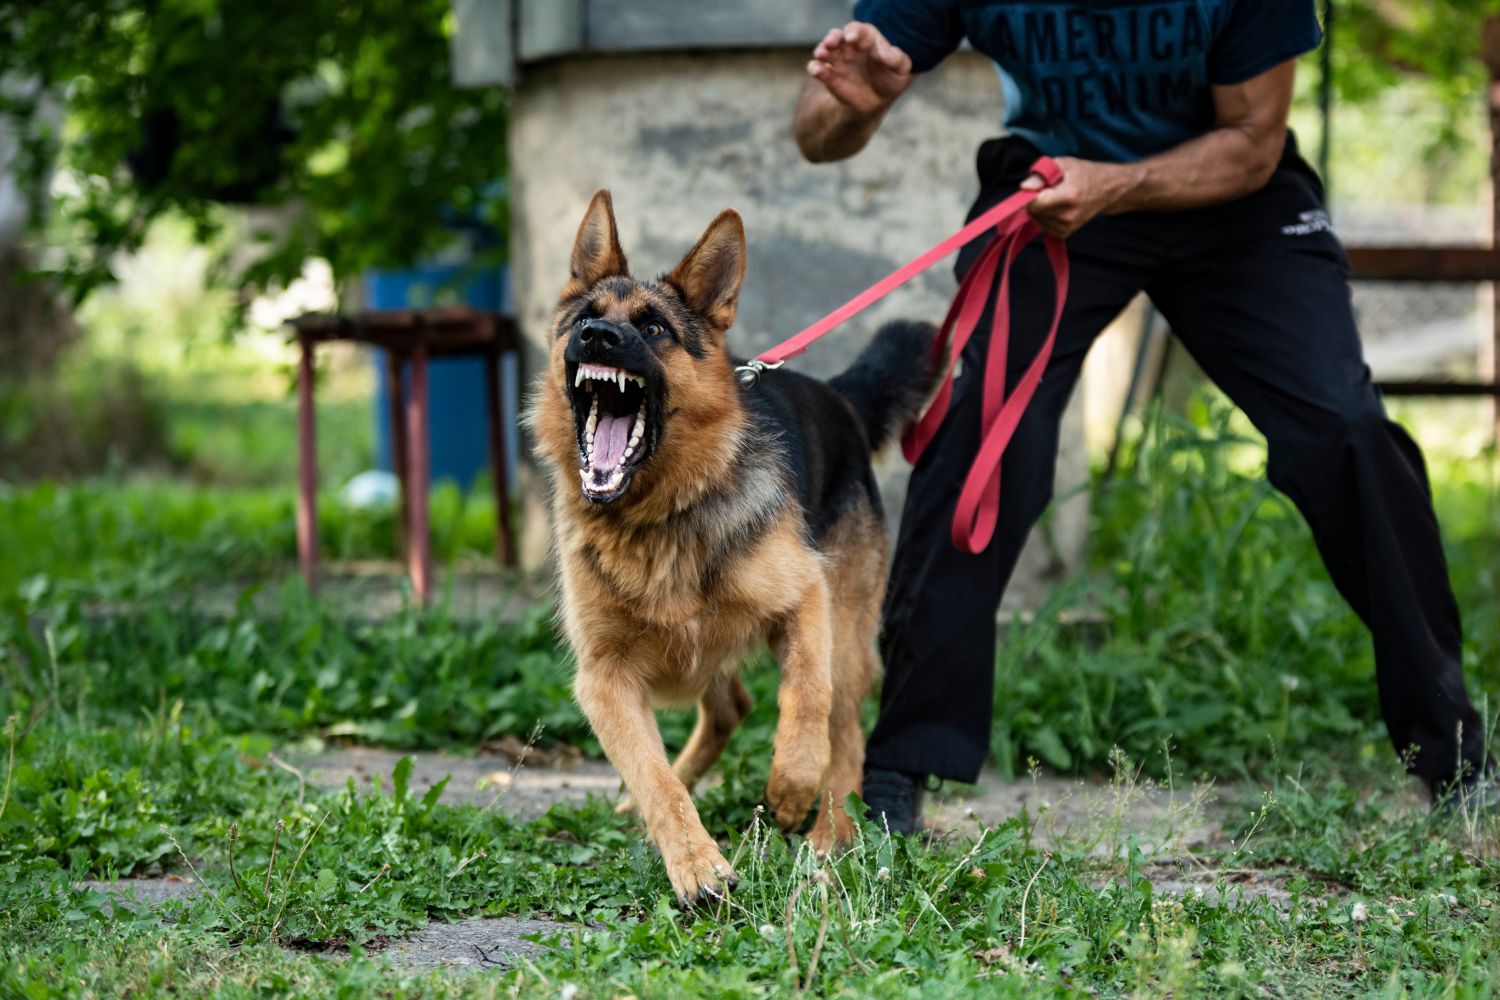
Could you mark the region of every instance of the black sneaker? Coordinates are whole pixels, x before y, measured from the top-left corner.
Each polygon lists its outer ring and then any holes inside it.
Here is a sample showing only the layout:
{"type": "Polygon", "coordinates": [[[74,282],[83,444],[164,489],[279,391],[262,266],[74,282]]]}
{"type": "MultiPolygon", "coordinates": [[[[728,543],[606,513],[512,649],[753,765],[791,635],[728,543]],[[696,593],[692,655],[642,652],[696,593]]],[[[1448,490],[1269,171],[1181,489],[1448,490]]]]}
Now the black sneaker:
{"type": "Polygon", "coordinates": [[[885,769],[869,769],[863,775],[862,796],[867,806],[866,816],[869,820],[895,834],[912,835],[922,831],[921,820],[923,796],[923,776],[885,769]]]}

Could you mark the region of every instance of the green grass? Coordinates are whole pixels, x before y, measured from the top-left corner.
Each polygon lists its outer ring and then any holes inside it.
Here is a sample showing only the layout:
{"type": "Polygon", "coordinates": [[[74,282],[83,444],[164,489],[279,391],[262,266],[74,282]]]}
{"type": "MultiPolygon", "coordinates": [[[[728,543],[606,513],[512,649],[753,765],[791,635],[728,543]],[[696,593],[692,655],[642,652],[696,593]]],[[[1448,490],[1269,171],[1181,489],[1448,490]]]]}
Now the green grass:
{"type": "Polygon", "coordinates": [[[550,613],[539,608],[518,625],[455,622],[438,615],[411,612],[373,623],[348,623],[310,600],[298,579],[284,588],[282,611],[274,617],[206,618],[167,604],[91,618],[84,603],[35,587],[30,601],[14,605],[0,632],[13,652],[7,671],[13,705],[23,713],[52,706],[66,718],[125,723],[164,704],[183,703],[190,719],[209,718],[225,732],[265,734],[288,740],[304,733],[410,748],[470,747],[505,734],[525,734],[541,723],[548,742],[567,742],[598,751],[570,696],[571,673],[552,631],[550,613]],[[46,623],[38,636],[35,623],[45,615],[46,623]]]}
{"type": "MultiPolygon", "coordinates": [[[[289,583],[264,613],[202,614],[195,587],[283,571],[293,550],[289,501],[270,492],[115,482],[10,489],[0,501],[0,714],[14,717],[0,740],[0,996],[768,996],[809,990],[827,996],[1488,996],[1499,969],[1489,944],[1500,930],[1500,868],[1493,830],[1431,820],[1412,800],[1380,728],[1367,639],[1335,595],[1296,513],[1260,483],[1260,452],[1217,407],[1187,422],[1153,418],[1113,482],[1095,484],[1094,568],[1055,605],[1096,604],[1114,623],[1102,639],[1059,627],[1045,614],[1006,635],[999,650],[994,762],[1018,774],[1035,758],[1056,771],[1230,778],[1228,836],[1179,859],[1223,896],[1157,894],[1139,842],[1113,827],[1042,844],[1021,817],[984,833],[924,847],[866,830],[853,851],[825,865],[764,827],[755,809],[766,778],[776,675],[762,662],[749,673],[758,706],[728,750],[721,783],[700,795],[702,813],[743,876],[729,907],[688,915],[672,907],[660,861],[632,821],[595,802],[522,824],[496,808],[445,805],[412,790],[402,767],[376,790],[307,788],[269,758],[275,748],[314,737],[457,751],[543,723],[543,740],[597,750],[567,692],[570,665],[542,610],[516,625],[464,622],[439,610],[353,624],[289,583]],[[468,977],[395,971],[367,952],[420,924],[479,914],[551,915],[568,922],[558,946],[514,968],[468,977]],[[213,891],[136,917],[74,888],[82,877],[198,872],[213,891]],[[1280,887],[1284,901],[1237,896],[1247,875],[1280,887]]],[[[1500,539],[1492,457],[1435,465],[1438,499],[1468,633],[1471,690],[1497,692],[1495,543],[1500,539]]],[[[322,513],[331,551],[360,558],[385,552],[390,523],[328,505],[322,513]]],[[[452,495],[445,557],[489,547],[488,523],[468,534],[470,507],[452,495]]],[[[665,716],[667,742],[681,743],[690,718],[665,716]]]]}
{"type": "Polygon", "coordinates": [[[928,849],[866,829],[853,851],[825,865],[752,819],[736,827],[710,801],[704,816],[712,828],[728,831],[742,886],[720,913],[681,914],[668,900],[660,862],[629,822],[600,805],[555,811],[526,826],[491,808],[446,806],[411,791],[401,766],[381,792],[302,790],[294,777],[264,764],[265,742],[191,729],[166,714],[129,727],[37,727],[19,745],[9,805],[0,820],[0,992],[21,996],[90,991],[95,995],[350,995],[379,981],[391,995],[552,995],[569,983],[583,996],[755,996],[792,991],[800,980],[834,996],[1056,995],[1466,995],[1480,995],[1496,968],[1487,943],[1498,929],[1495,862],[1464,852],[1462,836],[1443,836],[1420,814],[1382,815],[1395,791],[1388,770],[1372,773],[1374,788],[1332,784],[1312,791],[1285,777],[1231,845],[1196,860],[1239,871],[1252,864],[1285,875],[1286,904],[1236,898],[1226,877],[1226,898],[1157,896],[1124,842],[1120,853],[1039,847],[1018,817],[978,839],[928,849]],[[402,978],[365,959],[329,962],[270,947],[368,946],[429,920],[485,913],[556,916],[575,925],[558,931],[569,943],[518,969],[472,981],[402,978]],[[101,911],[96,900],[71,888],[73,878],[183,865],[189,857],[212,891],[167,908],[168,923],[101,911]],[[820,935],[825,942],[815,970],[811,958],[820,935]]]}
{"type": "MultiPolygon", "coordinates": [[[[238,580],[248,584],[267,574],[286,569],[296,558],[294,487],[217,487],[153,478],[96,479],[65,485],[46,482],[25,486],[0,486],[0,579],[0,593],[9,593],[37,577],[91,593],[149,594],[238,580]]],[[[444,563],[465,555],[492,555],[495,536],[494,506],[482,487],[467,496],[447,482],[434,488],[430,503],[433,556],[444,563]]],[[[351,509],[326,492],[319,500],[319,539],[322,556],[333,559],[388,559],[396,557],[394,509],[351,509]]]]}
{"type": "MultiPolygon", "coordinates": [[[[1059,592],[1035,622],[1004,635],[998,653],[993,758],[1004,774],[1023,774],[1031,757],[1064,772],[1106,771],[1116,745],[1159,777],[1168,745],[1179,770],[1216,775],[1264,775],[1276,760],[1361,759],[1384,752],[1368,636],[1331,585],[1300,516],[1261,476],[1261,453],[1221,408],[1211,407],[1194,423],[1156,416],[1131,448],[1115,480],[1095,485],[1094,571],[1059,592]],[[1059,626],[1052,610],[1097,606],[1112,622],[1104,638],[1059,626]]],[[[274,615],[209,621],[194,614],[195,587],[285,572],[296,550],[290,497],[268,491],[98,483],[74,487],[40,486],[0,494],[0,596],[0,643],[16,648],[11,685],[30,705],[45,697],[55,671],[68,676],[89,699],[122,716],[181,698],[212,714],[230,731],[351,737],[405,747],[468,746],[545,721],[548,738],[594,748],[566,690],[568,668],[541,611],[517,629],[464,624],[439,612],[351,626],[289,584],[274,615]],[[40,617],[52,622],[54,647],[47,652],[33,632],[40,617]],[[100,600],[137,610],[103,617],[93,612],[100,600]]],[[[1500,619],[1484,611],[1500,605],[1493,554],[1500,546],[1500,517],[1491,458],[1434,467],[1450,562],[1467,626],[1466,665],[1475,694],[1500,692],[1500,619]]],[[[448,487],[433,498],[436,547],[440,560],[489,550],[493,508],[448,487]]],[[[331,500],[321,506],[322,538],[331,557],[362,558],[394,555],[390,513],[350,511],[331,500]]],[[[751,678],[759,702],[773,699],[774,673],[761,668],[751,678]]]]}

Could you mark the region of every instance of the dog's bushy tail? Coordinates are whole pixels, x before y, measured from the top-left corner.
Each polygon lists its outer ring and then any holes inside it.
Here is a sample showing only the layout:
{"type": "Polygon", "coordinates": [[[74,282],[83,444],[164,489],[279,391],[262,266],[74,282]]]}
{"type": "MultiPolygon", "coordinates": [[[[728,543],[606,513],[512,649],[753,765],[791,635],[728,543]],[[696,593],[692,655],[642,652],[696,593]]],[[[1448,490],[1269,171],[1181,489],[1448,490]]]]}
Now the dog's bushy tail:
{"type": "Polygon", "coordinates": [[[919,414],[932,392],[938,373],[931,361],[930,352],[937,330],[931,323],[898,319],[882,326],[859,356],[847,370],[831,379],[828,383],[848,400],[862,420],[872,451],[878,451],[919,414]]]}

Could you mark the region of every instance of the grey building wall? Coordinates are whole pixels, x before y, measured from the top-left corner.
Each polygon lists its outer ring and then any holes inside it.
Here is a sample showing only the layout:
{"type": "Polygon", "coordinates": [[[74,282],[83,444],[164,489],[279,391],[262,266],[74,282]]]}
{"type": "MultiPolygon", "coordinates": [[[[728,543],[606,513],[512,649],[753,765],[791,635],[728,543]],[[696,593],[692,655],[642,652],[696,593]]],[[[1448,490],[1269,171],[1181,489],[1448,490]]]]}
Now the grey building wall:
{"type": "Polygon", "coordinates": [[[451,0],[457,29],[452,36],[452,73],[459,86],[513,85],[524,65],[555,57],[634,52],[675,52],[738,49],[807,49],[831,27],[847,21],[854,0],[754,0],[750,2],[704,2],[700,0],[451,0]]]}
{"type": "MultiPolygon", "coordinates": [[[[972,165],[977,143],[997,132],[1001,105],[996,73],[985,59],[963,52],[913,84],[864,153],[840,164],[811,165],[802,160],[790,135],[791,112],[804,75],[806,48],[776,50],[574,55],[524,67],[516,87],[509,139],[514,293],[521,325],[537,348],[529,370],[540,371],[541,343],[567,269],[573,235],[590,197],[599,187],[611,189],[624,248],[636,273],[661,273],[676,263],[718,211],[731,206],[744,216],[748,239],[748,272],[732,345],[747,356],[788,337],[960,226],[977,188],[972,165]]],[[[1057,472],[1057,496],[1070,497],[1054,511],[1050,530],[1033,538],[1011,596],[1033,602],[1080,559],[1086,524],[1086,499],[1076,488],[1087,479],[1081,408],[1076,399],[1065,421],[1063,454],[1057,472]]],[[[791,363],[820,377],[841,370],[880,321],[899,316],[941,319],[956,286],[948,262],[917,279],[791,363]]],[[[882,485],[894,525],[904,493],[907,468],[896,453],[881,460],[882,485]]],[[[526,519],[526,557],[535,565],[544,553],[544,523],[533,503],[526,519]]]]}

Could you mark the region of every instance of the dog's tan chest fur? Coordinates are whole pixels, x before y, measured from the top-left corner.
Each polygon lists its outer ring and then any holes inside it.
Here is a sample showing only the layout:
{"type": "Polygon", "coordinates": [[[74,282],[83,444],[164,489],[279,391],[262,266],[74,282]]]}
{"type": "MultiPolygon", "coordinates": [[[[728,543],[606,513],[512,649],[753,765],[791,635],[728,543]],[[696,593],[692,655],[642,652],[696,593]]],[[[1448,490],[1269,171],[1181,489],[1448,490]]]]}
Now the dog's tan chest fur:
{"type": "Polygon", "coordinates": [[[757,540],[747,552],[717,568],[715,584],[704,581],[709,555],[702,546],[661,531],[617,535],[608,546],[576,543],[563,552],[562,578],[570,639],[582,653],[581,662],[628,660],[636,665],[650,664],[652,699],[662,705],[696,701],[716,675],[734,667],[776,630],[778,622],[792,611],[792,596],[805,590],[820,571],[820,562],[787,523],[757,540]]]}

